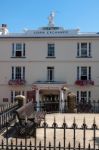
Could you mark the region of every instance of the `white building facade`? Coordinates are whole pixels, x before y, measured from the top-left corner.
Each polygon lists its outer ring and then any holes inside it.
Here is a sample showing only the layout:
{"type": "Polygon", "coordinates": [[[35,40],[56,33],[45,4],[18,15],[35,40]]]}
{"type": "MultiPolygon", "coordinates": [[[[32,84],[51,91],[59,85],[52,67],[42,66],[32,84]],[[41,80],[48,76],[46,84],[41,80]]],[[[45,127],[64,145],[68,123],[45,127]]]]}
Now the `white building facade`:
{"type": "Polygon", "coordinates": [[[77,96],[77,101],[81,101],[83,99],[86,101],[92,100],[91,101],[99,99],[99,33],[81,33],[79,29],[75,29],[69,30],[59,27],[55,26],[53,21],[54,17],[51,13],[49,17],[49,22],[48,26],[40,28],[36,30],[26,30],[22,33],[9,33],[7,29],[6,25],[3,24],[0,29],[0,103],[13,102],[15,96],[20,94],[25,95],[28,100],[33,99],[39,103],[39,101],[43,101],[47,99],[53,100],[57,99],[62,100],[66,99],[66,94],[70,91],[74,92],[77,96]],[[64,88],[66,89],[64,93],[64,88]]]}

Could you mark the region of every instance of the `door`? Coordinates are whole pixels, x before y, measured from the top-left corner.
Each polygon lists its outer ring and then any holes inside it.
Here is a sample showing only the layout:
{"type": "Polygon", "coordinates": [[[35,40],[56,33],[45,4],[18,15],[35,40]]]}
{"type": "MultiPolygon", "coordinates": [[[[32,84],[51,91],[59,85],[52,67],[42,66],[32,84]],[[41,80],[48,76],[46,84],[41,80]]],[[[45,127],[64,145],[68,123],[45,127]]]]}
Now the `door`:
{"type": "Polygon", "coordinates": [[[34,90],[30,91],[27,91],[27,101],[29,101],[33,100],[35,103],[36,99],[36,91],[34,90]]]}
{"type": "Polygon", "coordinates": [[[48,112],[55,112],[59,111],[59,101],[58,97],[60,96],[56,95],[44,95],[44,102],[45,110],[48,112]]]}

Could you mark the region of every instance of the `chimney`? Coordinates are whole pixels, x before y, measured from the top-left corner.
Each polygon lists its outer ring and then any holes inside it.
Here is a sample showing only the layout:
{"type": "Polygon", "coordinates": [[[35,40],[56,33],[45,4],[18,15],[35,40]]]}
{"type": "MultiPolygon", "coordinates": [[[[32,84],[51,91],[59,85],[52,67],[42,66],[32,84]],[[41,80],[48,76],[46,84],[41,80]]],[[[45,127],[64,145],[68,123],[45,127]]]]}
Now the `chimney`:
{"type": "Polygon", "coordinates": [[[7,24],[2,24],[0,28],[0,35],[5,35],[9,33],[7,26],[7,24]]]}

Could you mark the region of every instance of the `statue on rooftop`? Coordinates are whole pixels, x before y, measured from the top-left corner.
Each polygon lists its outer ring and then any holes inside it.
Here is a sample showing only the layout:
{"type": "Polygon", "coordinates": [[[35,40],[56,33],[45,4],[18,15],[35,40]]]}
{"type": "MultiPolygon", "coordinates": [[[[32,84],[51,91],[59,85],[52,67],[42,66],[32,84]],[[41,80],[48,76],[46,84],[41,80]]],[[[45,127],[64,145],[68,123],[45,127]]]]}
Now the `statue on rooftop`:
{"type": "Polygon", "coordinates": [[[54,21],[55,13],[53,12],[51,12],[48,18],[49,21],[48,26],[53,27],[54,27],[54,21]]]}

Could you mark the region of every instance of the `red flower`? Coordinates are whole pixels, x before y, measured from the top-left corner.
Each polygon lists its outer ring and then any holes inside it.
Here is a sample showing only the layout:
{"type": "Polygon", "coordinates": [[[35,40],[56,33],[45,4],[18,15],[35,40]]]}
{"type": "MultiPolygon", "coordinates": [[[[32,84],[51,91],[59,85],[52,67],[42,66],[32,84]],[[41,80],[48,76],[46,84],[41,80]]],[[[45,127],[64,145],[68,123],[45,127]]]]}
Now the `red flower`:
{"type": "Polygon", "coordinates": [[[24,85],[25,84],[25,80],[23,79],[17,79],[13,80],[9,80],[8,84],[11,85],[24,85]]]}
{"type": "Polygon", "coordinates": [[[77,85],[83,86],[86,85],[94,85],[94,81],[88,80],[78,80],[74,83],[77,85]]]}

